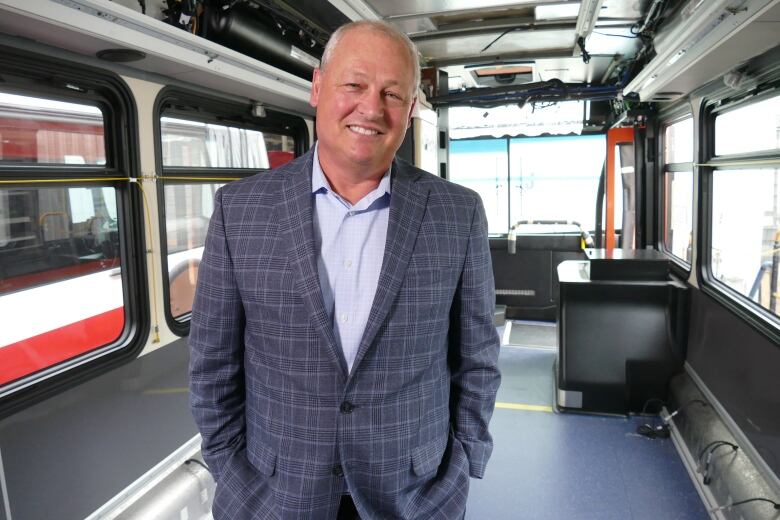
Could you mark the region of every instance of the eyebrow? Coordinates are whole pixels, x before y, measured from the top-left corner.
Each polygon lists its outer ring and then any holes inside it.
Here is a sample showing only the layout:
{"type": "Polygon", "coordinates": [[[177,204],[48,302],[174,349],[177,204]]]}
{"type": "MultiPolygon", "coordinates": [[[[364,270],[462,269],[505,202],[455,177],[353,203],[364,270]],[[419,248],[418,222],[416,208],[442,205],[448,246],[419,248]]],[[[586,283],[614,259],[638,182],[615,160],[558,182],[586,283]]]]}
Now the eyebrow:
{"type": "MultiPolygon", "coordinates": [[[[359,78],[365,78],[370,76],[364,72],[360,70],[349,70],[343,75],[347,76],[351,74],[359,78]]],[[[388,83],[384,84],[384,88],[394,86],[401,86],[401,82],[396,79],[391,79],[388,83]]]]}

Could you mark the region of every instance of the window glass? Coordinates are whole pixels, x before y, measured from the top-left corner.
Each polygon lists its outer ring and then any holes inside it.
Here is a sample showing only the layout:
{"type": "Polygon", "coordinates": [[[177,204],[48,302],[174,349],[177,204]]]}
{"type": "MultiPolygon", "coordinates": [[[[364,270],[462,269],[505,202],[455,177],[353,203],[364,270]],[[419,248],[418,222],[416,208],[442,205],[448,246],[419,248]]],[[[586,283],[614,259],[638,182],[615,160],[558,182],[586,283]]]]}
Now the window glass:
{"type": "Polygon", "coordinates": [[[780,186],[780,169],[770,169],[750,170],[717,170],[713,172],[712,238],[711,245],[711,270],[715,278],[765,308],[777,314],[777,287],[772,287],[772,278],[778,279],[777,263],[780,258],[780,236],[777,231],[780,214],[778,209],[780,186]]]}
{"type": "Polygon", "coordinates": [[[488,233],[503,234],[508,233],[508,176],[507,143],[506,139],[476,139],[470,140],[451,141],[450,152],[449,180],[473,189],[480,195],[485,209],[488,221],[488,233]]]}
{"type": "Polygon", "coordinates": [[[780,146],[780,95],[772,98],[729,111],[717,116],[715,120],[715,155],[724,155],[771,150],[777,150],[780,146]]]}
{"type": "Polygon", "coordinates": [[[664,214],[663,246],[665,250],[687,263],[691,262],[693,206],[693,155],[694,151],[693,130],[693,118],[689,117],[666,127],[664,131],[664,188],[663,192],[664,214]]]}
{"type": "Polygon", "coordinates": [[[182,184],[166,184],[164,189],[166,210],[166,234],[167,238],[170,310],[175,319],[182,318],[191,312],[197,278],[198,268],[203,252],[208,225],[213,209],[213,200],[217,189],[223,185],[214,183],[182,184]]]}
{"type": "Polygon", "coordinates": [[[289,136],[247,129],[166,117],[161,117],[161,124],[163,165],[167,167],[228,168],[274,168],[292,160],[294,156],[295,143],[293,138],[289,136]]]}
{"type": "MultiPolygon", "coordinates": [[[[584,230],[595,230],[595,209],[599,180],[605,159],[606,143],[604,135],[580,136],[525,138],[510,139],[510,190],[511,222],[531,220],[564,220],[578,222],[584,230]]],[[[615,200],[622,203],[621,191],[617,191],[615,200]]],[[[616,184],[616,189],[620,189],[621,184],[616,184]]],[[[619,223],[620,213],[616,213],[619,223]]]]}
{"type": "Polygon", "coordinates": [[[93,106],[11,94],[0,92],[0,162],[33,164],[105,165],[106,161],[104,134],[104,122],[101,110],[93,106]]]}
{"type": "Polygon", "coordinates": [[[692,162],[694,149],[693,144],[693,120],[691,117],[673,124],[666,127],[664,137],[664,160],[665,164],[676,163],[692,162]]]}
{"type": "Polygon", "coordinates": [[[0,316],[4,317],[0,333],[0,385],[7,383],[110,343],[117,339],[123,331],[125,319],[117,215],[116,190],[111,187],[72,187],[28,188],[24,187],[0,188],[0,316]]]}
{"type": "Polygon", "coordinates": [[[693,178],[691,170],[684,172],[664,172],[665,183],[664,193],[666,202],[664,244],[667,251],[688,263],[691,263],[692,231],[693,178]]]}

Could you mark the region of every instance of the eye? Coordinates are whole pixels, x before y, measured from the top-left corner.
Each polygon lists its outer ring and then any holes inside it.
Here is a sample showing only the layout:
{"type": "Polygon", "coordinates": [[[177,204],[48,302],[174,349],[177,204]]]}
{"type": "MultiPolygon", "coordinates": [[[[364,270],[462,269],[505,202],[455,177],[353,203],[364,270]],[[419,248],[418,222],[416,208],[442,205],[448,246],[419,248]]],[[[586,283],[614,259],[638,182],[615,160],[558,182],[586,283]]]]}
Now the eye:
{"type": "Polygon", "coordinates": [[[385,91],[385,96],[394,100],[401,101],[403,101],[403,97],[399,94],[395,92],[391,91],[385,91]]]}

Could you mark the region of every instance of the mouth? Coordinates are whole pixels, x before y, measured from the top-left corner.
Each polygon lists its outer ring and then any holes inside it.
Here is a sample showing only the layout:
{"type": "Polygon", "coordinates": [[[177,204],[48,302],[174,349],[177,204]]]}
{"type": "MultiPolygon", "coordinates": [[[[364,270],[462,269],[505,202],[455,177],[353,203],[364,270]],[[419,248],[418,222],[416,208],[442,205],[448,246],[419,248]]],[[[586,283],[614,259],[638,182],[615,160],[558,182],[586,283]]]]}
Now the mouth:
{"type": "Polygon", "coordinates": [[[375,129],[357,125],[347,125],[347,128],[351,131],[360,135],[369,136],[375,136],[383,133],[375,129]]]}

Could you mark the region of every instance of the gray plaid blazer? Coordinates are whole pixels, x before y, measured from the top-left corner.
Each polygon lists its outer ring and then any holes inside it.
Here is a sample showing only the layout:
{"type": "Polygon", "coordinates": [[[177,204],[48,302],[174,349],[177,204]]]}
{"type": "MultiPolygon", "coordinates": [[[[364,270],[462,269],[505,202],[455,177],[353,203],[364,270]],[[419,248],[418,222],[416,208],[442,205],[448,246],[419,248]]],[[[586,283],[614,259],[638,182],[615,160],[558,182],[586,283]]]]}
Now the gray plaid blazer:
{"type": "Polygon", "coordinates": [[[497,363],[499,342],[493,322],[494,292],[485,213],[477,194],[395,159],[392,168],[392,192],[386,245],[375,298],[351,374],[332,330],[320,290],[312,218],[311,176],[313,155],[311,151],[283,167],[228,184],[218,191],[201,264],[191,323],[190,393],[193,414],[202,436],[202,453],[217,483],[213,512],[215,519],[335,519],[341,495],[349,491],[363,519],[458,519],[464,515],[469,477],[481,478],[493,447],[488,428],[500,379],[497,363]]]}

